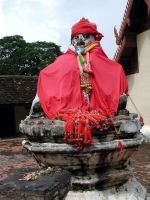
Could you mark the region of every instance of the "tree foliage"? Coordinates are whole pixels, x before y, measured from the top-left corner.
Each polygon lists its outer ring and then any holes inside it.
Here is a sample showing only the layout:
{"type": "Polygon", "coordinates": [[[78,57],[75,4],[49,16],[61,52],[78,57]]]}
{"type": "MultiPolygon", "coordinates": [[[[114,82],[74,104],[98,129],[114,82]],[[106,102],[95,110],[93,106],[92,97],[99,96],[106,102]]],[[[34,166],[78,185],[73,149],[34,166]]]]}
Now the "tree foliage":
{"type": "Polygon", "coordinates": [[[49,42],[41,42],[39,41],[31,43],[27,43],[23,38],[23,37],[19,35],[14,35],[16,36],[7,36],[0,39],[0,75],[38,75],[40,70],[47,66],[49,64],[53,62],[58,56],[62,54],[60,50],[60,46],[56,45],[55,43],[49,42]]]}

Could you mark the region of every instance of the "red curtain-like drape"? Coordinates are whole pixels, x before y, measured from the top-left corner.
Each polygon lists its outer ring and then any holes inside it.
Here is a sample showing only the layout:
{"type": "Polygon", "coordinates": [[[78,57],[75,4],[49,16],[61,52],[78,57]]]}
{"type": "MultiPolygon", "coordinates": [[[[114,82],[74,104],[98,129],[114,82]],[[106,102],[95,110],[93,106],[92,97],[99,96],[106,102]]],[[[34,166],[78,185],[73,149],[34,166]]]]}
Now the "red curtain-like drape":
{"type": "Polygon", "coordinates": [[[93,73],[90,77],[93,89],[91,95],[90,100],[90,104],[87,104],[83,96],[82,91],[80,85],[80,72],[77,61],[77,57],[72,50],[69,50],[64,54],[58,57],[55,62],[51,64],[41,71],[39,76],[38,83],[37,92],[43,109],[45,113],[50,119],[54,119],[58,113],[64,113],[67,109],[72,108],[91,109],[98,110],[104,115],[108,115],[112,113],[117,111],[120,93],[121,94],[128,91],[128,86],[126,78],[122,66],[112,60],[108,59],[101,47],[102,46],[98,46],[89,51],[90,55],[91,66],[93,73]]]}

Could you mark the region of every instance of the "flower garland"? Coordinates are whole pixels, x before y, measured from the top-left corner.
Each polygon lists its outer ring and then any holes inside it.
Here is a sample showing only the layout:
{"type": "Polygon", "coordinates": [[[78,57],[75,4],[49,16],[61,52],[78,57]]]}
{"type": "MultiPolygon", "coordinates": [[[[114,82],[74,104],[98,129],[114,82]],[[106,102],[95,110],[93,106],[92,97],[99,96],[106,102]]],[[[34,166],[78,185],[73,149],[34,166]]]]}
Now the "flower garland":
{"type": "MultiPolygon", "coordinates": [[[[110,123],[107,117],[105,116],[100,115],[99,111],[91,111],[83,110],[77,108],[73,109],[70,109],[63,114],[60,114],[56,117],[66,122],[64,129],[65,133],[63,138],[69,142],[74,143],[74,145],[78,150],[82,150],[84,145],[85,146],[89,146],[94,142],[92,138],[91,133],[92,129],[98,129],[101,133],[102,131],[106,131],[109,129],[110,123]]],[[[94,47],[99,45],[99,41],[95,41],[89,45],[85,48],[81,49],[75,49],[73,45],[70,45],[70,49],[74,51],[74,52],[77,56],[77,60],[80,71],[80,86],[82,90],[82,92],[87,103],[89,104],[91,91],[92,91],[92,85],[90,79],[90,75],[93,74],[91,67],[89,55],[89,51],[94,47]],[[82,55],[81,54],[86,54],[86,61],[82,55]]],[[[124,153],[122,141],[118,140],[118,145],[120,148],[120,153],[124,153]]],[[[113,122],[113,114],[108,118],[112,120],[111,121],[114,125],[115,131],[118,138],[119,139],[118,133],[114,123],[113,122]]]]}
{"type": "Polygon", "coordinates": [[[64,127],[64,139],[71,143],[73,143],[77,150],[82,150],[84,146],[88,146],[92,144],[94,141],[91,134],[92,130],[95,129],[99,130],[101,132],[109,130],[111,121],[114,126],[116,134],[116,135],[118,138],[118,145],[120,149],[120,154],[123,154],[124,152],[124,147],[122,142],[119,138],[118,130],[117,130],[113,119],[113,115],[109,116],[110,118],[107,117],[102,115],[97,111],[93,110],[92,111],[82,110],[77,108],[75,109],[68,109],[65,113],[57,115],[57,119],[65,121],[66,123],[64,127]]]}
{"type": "Polygon", "coordinates": [[[100,45],[99,44],[99,41],[95,41],[93,42],[89,45],[86,47],[82,49],[76,49],[72,47],[71,49],[72,49],[77,56],[77,60],[80,71],[80,84],[82,91],[84,97],[87,103],[89,104],[90,95],[92,90],[92,85],[90,79],[90,74],[93,74],[93,70],[92,72],[91,67],[89,55],[89,51],[96,46],[100,45]],[[86,61],[84,58],[82,55],[82,54],[86,54],[86,61]]]}
{"type": "Polygon", "coordinates": [[[78,63],[78,65],[80,69],[80,86],[82,90],[83,95],[87,103],[89,104],[91,91],[92,91],[92,85],[90,79],[90,74],[94,73],[92,72],[89,58],[89,52],[87,52],[86,55],[86,62],[84,59],[82,55],[80,55],[77,57],[78,63]]]}
{"type": "Polygon", "coordinates": [[[94,142],[91,135],[91,132],[93,128],[100,130],[102,133],[102,131],[106,131],[109,129],[109,125],[110,123],[107,118],[106,116],[102,116],[98,111],[90,111],[78,109],[70,109],[63,114],[60,114],[56,117],[66,122],[64,129],[65,133],[63,138],[69,142],[74,143],[74,145],[78,150],[82,150],[84,145],[87,146],[91,145],[94,142]]]}

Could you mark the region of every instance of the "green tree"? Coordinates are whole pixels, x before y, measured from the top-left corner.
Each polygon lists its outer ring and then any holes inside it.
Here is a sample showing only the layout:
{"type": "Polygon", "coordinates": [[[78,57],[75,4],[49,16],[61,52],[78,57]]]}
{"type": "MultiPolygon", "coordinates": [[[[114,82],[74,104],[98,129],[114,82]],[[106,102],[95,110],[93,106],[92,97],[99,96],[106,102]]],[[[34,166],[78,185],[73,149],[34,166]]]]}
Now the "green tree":
{"type": "Polygon", "coordinates": [[[14,36],[8,36],[1,39],[0,40],[0,75],[38,75],[40,70],[47,66],[49,64],[53,62],[58,56],[62,54],[60,50],[60,46],[56,45],[55,43],[49,42],[41,42],[39,41],[31,43],[27,43],[23,38],[22,36],[16,35],[14,36]]]}

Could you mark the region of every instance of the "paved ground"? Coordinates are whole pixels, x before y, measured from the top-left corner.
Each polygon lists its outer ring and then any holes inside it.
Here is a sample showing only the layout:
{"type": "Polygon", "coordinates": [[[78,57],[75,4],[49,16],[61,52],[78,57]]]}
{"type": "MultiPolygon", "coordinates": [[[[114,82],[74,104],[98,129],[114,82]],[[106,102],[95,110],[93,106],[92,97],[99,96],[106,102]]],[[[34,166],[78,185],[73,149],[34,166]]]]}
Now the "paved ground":
{"type": "MultiPolygon", "coordinates": [[[[0,140],[0,180],[4,179],[5,178],[15,172],[17,169],[22,168],[29,168],[38,167],[36,163],[33,159],[26,151],[22,146],[21,143],[23,139],[19,138],[20,139],[6,140],[0,140]]],[[[134,174],[137,179],[147,190],[150,195],[150,143],[144,143],[139,147],[138,151],[134,152],[130,159],[132,169],[134,174]]]]}

